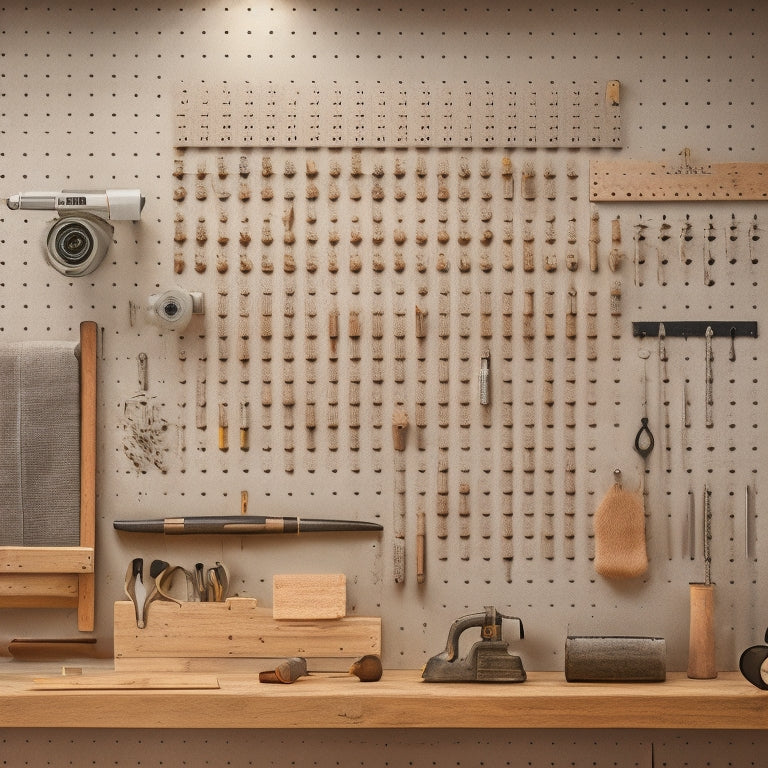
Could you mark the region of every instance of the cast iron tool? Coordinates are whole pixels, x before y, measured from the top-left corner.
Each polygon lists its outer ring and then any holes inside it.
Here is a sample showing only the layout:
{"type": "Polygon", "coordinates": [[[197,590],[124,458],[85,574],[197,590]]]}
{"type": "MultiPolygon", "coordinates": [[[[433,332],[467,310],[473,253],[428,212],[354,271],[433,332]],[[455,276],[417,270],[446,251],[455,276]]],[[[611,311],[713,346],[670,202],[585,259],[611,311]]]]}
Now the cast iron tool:
{"type": "Polygon", "coordinates": [[[520,657],[508,652],[508,643],[502,639],[502,619],[510,619],[519,622],[519,638],[524,639],[524,631],[521,619],[498,613],[494,607],[486,606],[485,612],[472,614],[457,619],[450,628],[445,651],[432,657],[427,663],[421,677],[428,682],[522,682],[527,679],[520,657]],[[466,630],[473,627],[481,627],[481,640],[474,643],[466,657],[462,659],[458,659],[460,635],[466,630]]]}

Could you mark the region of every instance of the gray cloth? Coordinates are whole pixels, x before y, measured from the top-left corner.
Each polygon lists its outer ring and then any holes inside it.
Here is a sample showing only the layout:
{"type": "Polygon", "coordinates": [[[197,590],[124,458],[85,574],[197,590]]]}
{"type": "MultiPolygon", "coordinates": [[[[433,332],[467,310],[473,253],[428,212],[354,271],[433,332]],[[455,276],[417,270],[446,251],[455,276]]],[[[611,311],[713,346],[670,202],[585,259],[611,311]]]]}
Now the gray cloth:
{"type": "Polygon", "coordinates": [[[79,544],[80,476],[80,435],[79,368],[75,342],[25,342],[0,344],[0,545],[31,546],[75,546],[79,544]]]}

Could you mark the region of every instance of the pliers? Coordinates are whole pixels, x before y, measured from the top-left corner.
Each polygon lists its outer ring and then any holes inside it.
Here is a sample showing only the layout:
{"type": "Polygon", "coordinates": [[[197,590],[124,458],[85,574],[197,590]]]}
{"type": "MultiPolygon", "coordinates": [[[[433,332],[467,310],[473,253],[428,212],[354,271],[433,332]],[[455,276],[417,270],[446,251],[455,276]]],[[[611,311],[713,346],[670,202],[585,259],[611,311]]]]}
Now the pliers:
{"type": "Polygon", "coordinates": [[[222,563],[217,561],[215,567],[208,568],[206,572],[203,562],[195,564],[194,582],[198,600],[204,602],[223,602],[228,594],[229,586],[229,574],[227,568],[222,563]]]}

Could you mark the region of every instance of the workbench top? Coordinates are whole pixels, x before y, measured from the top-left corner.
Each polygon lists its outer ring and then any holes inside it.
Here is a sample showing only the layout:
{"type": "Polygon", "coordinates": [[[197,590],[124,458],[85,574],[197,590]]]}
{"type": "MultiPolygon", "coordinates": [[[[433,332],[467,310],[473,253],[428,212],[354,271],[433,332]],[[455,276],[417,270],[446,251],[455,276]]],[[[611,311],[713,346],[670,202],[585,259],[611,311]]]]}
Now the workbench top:
{"type": "Polygon", "coordinates": [[[520,684],[462,684],[422,682],[418,670],[386,670],[378,683],[362,683],[354,677],[305,677],[290,685],[259,684],[257,673],[137,673],[115,672],[110,662],[82,664],[81,680],[61,676],[61,663],[0,662],[0,727],[205,728],[577,728],[768,729],[768,693],[749,685],[737,672],[721,673],[716,680],[698,681],[688,679],[684,673],[670,673],[666,682],[641,684],[566,683],[561,672],[529,672],[527,682],[520,684]],[[54,684],[72,679],[72,686],[98,682],[102,689],[41,690],[40,678],[52,679],[54,684]]]}

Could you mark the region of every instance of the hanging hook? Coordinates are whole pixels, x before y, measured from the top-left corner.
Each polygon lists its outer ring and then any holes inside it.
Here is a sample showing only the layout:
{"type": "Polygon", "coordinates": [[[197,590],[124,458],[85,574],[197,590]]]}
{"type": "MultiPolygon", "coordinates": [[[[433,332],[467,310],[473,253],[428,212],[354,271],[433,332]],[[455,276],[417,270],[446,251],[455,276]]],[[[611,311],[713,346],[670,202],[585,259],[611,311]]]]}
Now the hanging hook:
{"type": "Polygon", "coordinates": [[[648,425],[648,417],[641,417],[641,427],[638,431],[635,438],[634,445],[636,451],[644,460],[648,457],[652,451],[655,444],[654,437],[648,425]]]}
{"type": "Polygon", "coordinates": [[[643,360],[643,415],[641,419],[641,426],[636,435],[634,443],[634,447],[636,451],[644,460],[649,456],[653,449],[655,444],[654,437],[648,425],[649,420],[647,413],[647,377],[646,362],[650,354],[649,350],[641,349],[638,353],[639,357],[643,360]]]}
{"type": "Polygon", "coordinates": [[[730,330],[730,340],[731,338],[730,346],[729,359],[732,363],[736,360],[735,341],[736,333],[736,329],[733,325],[730,330]]]}

